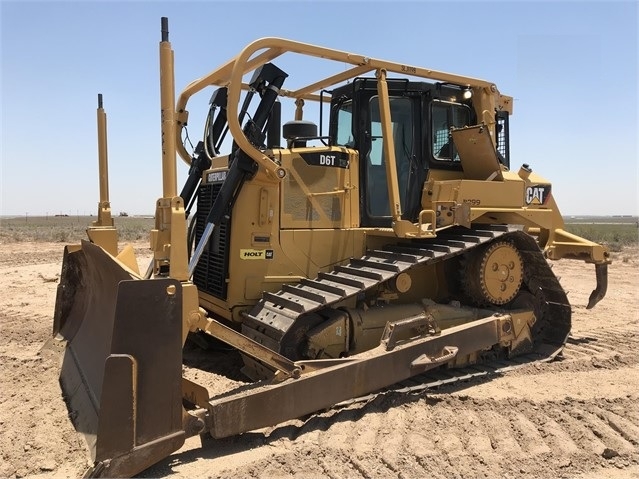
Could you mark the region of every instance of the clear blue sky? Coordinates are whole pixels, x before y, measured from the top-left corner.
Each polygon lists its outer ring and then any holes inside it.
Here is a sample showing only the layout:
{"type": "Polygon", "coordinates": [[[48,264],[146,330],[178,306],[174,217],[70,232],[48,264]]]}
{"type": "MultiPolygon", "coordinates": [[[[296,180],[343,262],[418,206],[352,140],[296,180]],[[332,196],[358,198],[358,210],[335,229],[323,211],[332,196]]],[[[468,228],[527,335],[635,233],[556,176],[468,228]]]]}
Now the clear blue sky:
{"type": "MultiPolygon", "coordinates": [[[[175,52],[177,91],[235,55],[248,43],[263,36],[278,36],[381,58],[494,81],[502,93],[515,97],[511,128],[511,160],[513,169],[525,162],[553,183],[553,192],[563,214],[638,214],[637,121],[638,100],[637,47],[638,6],[636,2],[457,2],[412,2],[268,1],[190,2],[62,2],[0,1],[1,35],[1,180],[0,215],[96,214],[98,198],[96,127],[97,93],[103,93],[108,119],[110,174],[110,196],[113,212],[153,213],[155,201],[161,194],[158,43],[160,39],[160,16],[169,16],[170,38],[175,52]]],[[[192,98],[189,133],[194,143],[201,135],[209,94],[192,98]]],[[[298,76],[289,68],[288,88],[313,79],[305,68],[298,76]]],[[[181,179],[186,175],[186,164],[178,162],[181,179]]]]}

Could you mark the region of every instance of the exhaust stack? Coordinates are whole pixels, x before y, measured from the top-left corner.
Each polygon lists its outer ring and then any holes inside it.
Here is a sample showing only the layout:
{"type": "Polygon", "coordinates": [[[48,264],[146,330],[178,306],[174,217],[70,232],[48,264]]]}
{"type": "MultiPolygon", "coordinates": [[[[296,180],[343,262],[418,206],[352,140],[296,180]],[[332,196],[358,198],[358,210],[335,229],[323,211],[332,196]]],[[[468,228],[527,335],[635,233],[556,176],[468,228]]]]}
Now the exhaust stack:
{"type": "Polygon", "coordinates": [[[97,122],[98,146],[99,186],[99,190],[98,217],[87,230],[87,235],[92,242],[100,246],[113,256],[117,256],[118,252],[118,239],[117,230],[114,225],[109,198],[108,171],[107,134],[107,119],[105,111],[103,107],[103,99],[102,94],[98,94],[97,122]]]}

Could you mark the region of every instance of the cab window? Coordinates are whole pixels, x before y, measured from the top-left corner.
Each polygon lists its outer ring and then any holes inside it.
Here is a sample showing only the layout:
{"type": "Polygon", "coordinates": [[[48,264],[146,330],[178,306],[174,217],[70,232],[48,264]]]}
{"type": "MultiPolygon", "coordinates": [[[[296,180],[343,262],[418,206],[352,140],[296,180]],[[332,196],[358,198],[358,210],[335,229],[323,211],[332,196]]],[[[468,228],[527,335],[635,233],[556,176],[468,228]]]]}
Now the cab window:
{"type": "Polygon", "coordinates": [[[451,128],[459,128],[471,125],[471,110],[467,105],[436,100],[431,104],[431,114],[432,122],[431,126],[432,138],[432,153],[435,160],[459,162],[459,156],[455,148],[450,134],[451,128]]]}
{"type": "Polygon", "coordinates": [[[344,146],[352,148],[354,145],[354,140],[352,130],[352,119],[353,115],[352,110],[353,105],[352,101],[346,101],[340,105],[337,117],[337,125],[336,144],[340,146],[344,146]]]}

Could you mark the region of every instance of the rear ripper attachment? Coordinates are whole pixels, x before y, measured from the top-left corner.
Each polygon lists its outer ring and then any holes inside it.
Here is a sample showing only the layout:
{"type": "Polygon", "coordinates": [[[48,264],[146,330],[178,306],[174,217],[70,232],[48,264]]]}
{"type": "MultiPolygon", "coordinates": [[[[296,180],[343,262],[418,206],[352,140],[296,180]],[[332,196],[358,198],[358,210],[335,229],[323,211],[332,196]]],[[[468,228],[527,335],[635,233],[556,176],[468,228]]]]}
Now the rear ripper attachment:
{"type": "Polygon", "coordinates": [[[570,304],[546,259],[575,258],[595,265],[597,284],[587,307],[592,307],[606,294],[608,249],[563,231],[562,219],[550,194],[540,203],[525,200],[527,188],[549,188],[550,184],[527,167],[514,174],[509,169],[507,119],[512,110],[512,98],[501,94],[491,82],[276,38],[256,40],[223,66],[188,85],[175,102],[173,54],[168,37],[168,20],[162,17],[160,51],[162,159],[162,197],[157,200],[150,245],[154,258],[142,275],[130,246],[119,251],[108,195],[105,116],[100,96],[98,108],[100,195],[98,220],[87,229],[89,240],[65,248],[55,307],[53,337],[46,346],[62,352],[60,382],[74,427],[86,436],[91,458],[87,477],[134,476],[179,449],[187,438],[205,433],[220,439],[296,418],[387,388],[412,377],[524,356],[525,360],[550,360],[560,353],[570,331],[570,304]],[[242,353],[245,374],[256,381],[211,397],[208,390],[182,376],[183,348],[189,335],[209,335],[242,353]],[[282,88],[289,75],[270,62],[287,52],[337,62],[340,72],[293,91],[282,88]],[[188,121],[188,97],[214,85],[203,139],[189,155],[181,138],[188,121]],[[324,104],[330,105],[328,136],[303,118],[304,101],[319,102],[320,126],[324,104]],[[295,101],[295,119],[283,125],[287,147],[280,146],[280,98],[295,101]],[[177,154],[191,167],[185,186],[177,194],[177,154]],[[232,136],[229,155],[219,155],[227,132],[232,136]],[[407,74],[436,83],[386,76],[407,74]],[[249,113],[251,99],[260,97],[256,108],[249,113]],[[193,205],[198,209],[187,226],[193,205]]]}

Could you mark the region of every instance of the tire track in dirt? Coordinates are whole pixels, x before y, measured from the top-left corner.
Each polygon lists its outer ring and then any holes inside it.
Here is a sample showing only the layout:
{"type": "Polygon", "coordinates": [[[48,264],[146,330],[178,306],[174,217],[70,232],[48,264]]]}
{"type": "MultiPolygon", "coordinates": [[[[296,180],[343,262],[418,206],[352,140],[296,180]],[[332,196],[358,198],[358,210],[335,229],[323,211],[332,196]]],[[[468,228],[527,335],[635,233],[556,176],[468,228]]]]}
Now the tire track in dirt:
{"type": "MultiPolygon", "coordinates": [[[[309,418],[305,423],[299,421],[266,430],[265,444],[276,448],[277,454],[232,470],[234,475],[253,477],[288,476],[303,468],[306,477],[389,477],[406,478],[426,476],[437,477],[535,475],[540,461],[544,463],[544,474],[551,470],[559,474],[577,474],[595,467],[602,461],[613,462],[617,467],[636,466],[637,440],[639,436],[639,413],[634,413],[637,396],[601,402],[595,398],[587,401],[571,399],[537,402],[518,397],[495,400],[476,399],[464,395],[456,397],[447,394],[457,388],[445,387],[433,393],[409,396],[393,393],[375,398],[367,404],[329,411],[309,418]],[[602,459],[605,450],[613,451],[610,459],[602,459]]],[[[613,370],[637,364],[635,353],[638,343],[636,336],[624,328],[616,330],[590,330],[574,335],[568,343],[562,361],[526,367],[526,371],[515,371],[512,375],[530,378],[543,373],[598,370],[602,368],[613,370]]],[[[0,342],[0,358],[6,366],[19,370],[15,375],[3,375],[15,386],[22,374],[21,369],[37,367],[41,360],[35,352],[34,336],[43,342],[47,336],[40,326],[50,323],[50,318],[10,311],[10,318],[4,318],[3,323],[26,349],[11,346],[12,354],[5,354],[6,341],[0,342]],[[39,325],[25,328],[24,324],[39,325]]],[[[47,469],[53,459],[40,461],[29,473],[47,469]]],[[[71,455],[80,446],[71,436],[65,439],[71,455]]]]}
{"type": "MultiPolygon", "coordinates": [[[[534,391],[514,390],[512,396],[486,399],[472,397],[473,387],[468,387],[471,396],[457,392],[455,396],[448,394],[462,388],[444,387],[437,391],[411,397],[395,393],[378,396],[366,405],[352,406],[313,417],[297,430],[288,429],[286,434],[280,434],[277,427],[266,433],[276,438],[279,451],[286,443],[285,450],[275,459],[264,459],[239,472],[254,477],[269,477],[283,472],[277,464],[296,462],[302,469],[331,477],[446,477],[506,476],[533,477],[549,475],[578,475],[609,467],[636,472],[638,465],[639,413],[635,412],[639,395],[633,394],[603,400],[595,394],[587,399],[567,397],[551,400],[536,397],[534,391]],[[347,461],[327,461],[323,457],[337,453],[347,461]]],[[[531,378],[556,372],[589,372],[603,369],[623,375],[628,367],[634,368],[639,361],[635,353],[639,344],[637,337],[630,325],[626,328],[585,330],[573,335],[567,345],[561,360],[549,363],[529,365],[511,375],[531,378]]],[[[507,373],[503,379],[507,382],[512,373],[507,373]]]]}
{"type": "MultiPolygon", "coordinates": [[[[246,477],[271,477],[288,473],[283,465],[292,464],[308,472],[309,476],[344,477],[503,477],[513,474],[523,477],[534,477],[538,474],[574,475],[595,469],[605,463],[620,469],[638,465],[636,440],[632,437],[637,431],[638,424],[618,416],[594,399],[590,402],[567,400],[539,405],[525,400],[499,401],[470,401],[449,397],[434,405],[424,399],[392,410],[366,413],[358,422],[339,423],[351,429],[350,437],[366,437],[370,439],[344,442],[330,424],[326,431],[326,444],[317,444],[303,433],[282,452],[234,472],[246,477]],[[395,432],[388,431],[391,421],[395,432]],[[344,460],[335,460],[336,455],[344,460]]],[[[609,406],[635,407],[637,396],[617,401],[609,406]]],[[[277,440],[278,450],[282,451],[284,437],[277,440]]]]}
{"type": "Polygon", "coordinates": [[[10,310],[0,314],[3,333],[0,337],[0,410],[10,412],[10,421],[5,413],[0,420],[0,477],[21,477],[57,471],[57,475],[77,476],[81,474],[85,461],[84,439],[75,432],[69,420],[58,384],[58,368],[56,364],[44,358],[40,350],[48,336],[45,331],[50,330],[51,319],[45,316],[10,310]]]}
{"type": "MultiPolygon", "coordinates": [[[[252,438],[263,433],[264,445],[276,449],[277,455],[265,455],[234,469],[212,469],[223,475],[237,474],[248,477],[291,476],[303,469],[305,477],[452,477],[499,476],[544,477],[548,475],[580,475],[609,468],[630,473],[637,468],[637,440],[639,429],[639,414],[630,414],[638,397],[630,394],[601,401],[596,388],[587,399],[570,397],[558,386],[552,400],[521,388],[512,390],[510,395],[486,399],[473,397],[475,389],[470,383],[419,395],[405,395],[394,393],[378,396],[366,404],[355,405],[314,415],[304,422],[298,421],[252,433],[252,438]]],[[[519,377],[525,384],[539,376],[542,385],[548,376],[563,374],[570,378],[573,373],[586,374],[608,371],[614,376],[624,376],[629,369],[636,371],[638,341],[631,324],[626,327],[583,329],[572,336],[560,361],[528,365],[504,375],[503,379],[512,386],[519,377]]],[[[236,446],[241,449],[242,437],[236,446]]]]}

